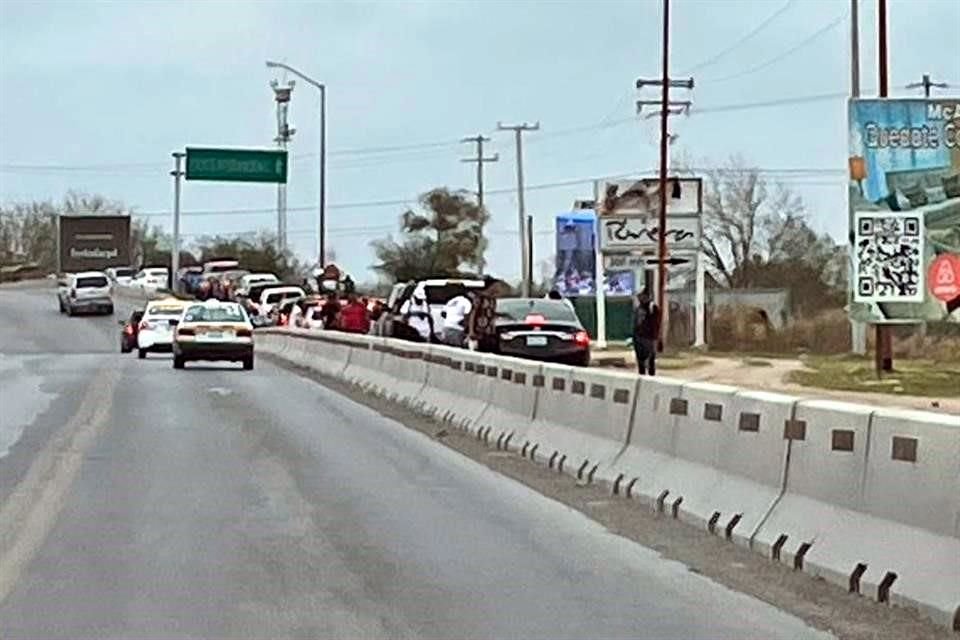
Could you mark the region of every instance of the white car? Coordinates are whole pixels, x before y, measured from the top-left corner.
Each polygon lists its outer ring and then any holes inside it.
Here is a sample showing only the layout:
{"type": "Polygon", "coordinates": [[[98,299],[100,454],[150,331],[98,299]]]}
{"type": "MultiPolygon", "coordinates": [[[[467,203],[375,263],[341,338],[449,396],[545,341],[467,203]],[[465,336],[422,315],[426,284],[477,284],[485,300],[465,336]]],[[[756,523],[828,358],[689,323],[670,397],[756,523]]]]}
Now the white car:
{"type": "Polygon", "coordinates": [[[250,273],[241,277],[239,287],[236,293],[244,295],[248,292],[251,286],[258,284],[276,282],[280,282],[279,278],[274,274],[270,273],[250,273]]]}
{"type": "Polygon", "coordinates": [[[113,314],[114,309],[109,280],[105,273],[97,271],[89,271],[67,275],[59,281],[58,294],[60,311],[71,316],[82,311],[98,311],[105,314],[113,314]]]}
{"type": "Polygon", "coordinates": [[[291,301],[297,301],[303,299],[306,295],[303,289],[298,286],[285,286],[264,290],[257,306],[259,315],[264,317],[269,316],[275,307],[280,306],[291,301]]]}
{"type": "Polygon", "coordinates": [[[430,279],[421,281],[395,285],[387,301],[387,310],[377,322],[373,332],[377,335],[396,337],[394,325],[402,321],[404,304],[412,298],[424,299],[429,307],[435,339],[441,340],[443,335],[445,306],[451,300],[460,296],[467,296],[472,292],[478,292],[484,289],[485,284],[483,280],[456,279],[430,279]]]}
{"type": "Polygon", "coordinates": [[[145,268],[136,274],[131,282],[131,286],[146,290],[155,290],[168,287],[169,271],[165,268],[145,268]]]}
{"type": "Polygon", "coordinates": [[[322,305],[318,305],[309,306],[306,311],[301,317],[298,322],[298,326],[305,329],[318,330],[325,328],[322,313],[322,305]]]}
{"type": "Polygon", "coordinates": [[[130,285],[136,272],[135,269],[128,267],[111,267],[106,270],[106,274],[112,283],[116,285],[126,286],[130,285]]]}
{"type": "Polygon", "coordinates": [[[171,352],[174,338],[174,332],[181,316],[189,302],[173,298],[150,301],[140,322],[137,337],[138,358],[144,359],[149,352],[171,352]]]}
{"type": "Polygon", "coordinates": [[[182,370],[187,362],[196,360],[211,361],[241,361],[245,370],[252,370],[254,366],[254,354],[253,327],[243,307],[237,303],[210,300],[191,303],[185,308],[177,326],[176,336],[173,346],[173,368],[182,370]]]}

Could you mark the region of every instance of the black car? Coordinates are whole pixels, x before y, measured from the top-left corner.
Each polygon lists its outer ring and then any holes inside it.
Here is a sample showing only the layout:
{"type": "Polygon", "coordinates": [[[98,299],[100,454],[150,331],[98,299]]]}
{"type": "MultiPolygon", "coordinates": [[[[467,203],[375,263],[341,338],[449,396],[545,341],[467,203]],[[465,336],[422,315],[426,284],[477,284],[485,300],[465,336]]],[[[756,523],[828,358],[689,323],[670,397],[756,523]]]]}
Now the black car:
{"type": "Polygon", "coordinates": [[[590,362],[590,338],[570,303],[564,300],[529,298],[506,298],[497,300],[497,325],[500,353],[504,355],[587,367],[590,362]]]}
{"type": "Polygon", "coordinates": [[[128,353],[137,348],[137,342],[139,327],[141,321],[144,314],[144,309],[133,311],[128,319],[119,321],[122,327],[120,347],[121,353],[128,353]]]}

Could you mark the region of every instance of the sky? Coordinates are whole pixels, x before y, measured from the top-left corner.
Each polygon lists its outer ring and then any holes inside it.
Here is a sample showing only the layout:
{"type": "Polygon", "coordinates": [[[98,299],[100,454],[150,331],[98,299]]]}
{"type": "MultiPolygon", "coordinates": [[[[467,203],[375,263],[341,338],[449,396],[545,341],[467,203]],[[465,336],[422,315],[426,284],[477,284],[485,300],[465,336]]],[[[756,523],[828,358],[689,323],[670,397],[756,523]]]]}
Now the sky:
{"type": "MultiPolygon", "coordinates": [[[[634,116],[634,100],[657,98],[656,89],[635,90],[636,78],[660,76],[661,1],[657,0],[523,1],[253,2],[234,1],[168,2],[137,0],[114,2],[0,1],[0,203],[61,198],[70,188],[122,200],[153,224],[172,228],[172,153],[188,146],[272,147],[277,126],[270,80],[284,78],[264,66],[268,58],[281,61],[326,84],[328,97],[327,245],[358,281],[372,278],[370,241],[397,233],[400,214],[432,187],[475,190],[475,164],[460,162],[476,152],[460,139],[480,133],[491,137],[485,148],[500,158],[486,167],[490,272],[509,280],[520,277],[514,134],[497,131],[497,123],[540,122],[540,130],[523,135],[527,212],[534,216],[536,265],[554,256],[554,216],[569,209],[575,199],[592,197],[592,178],[651,172],[657,165],[658,121],[634,116]]],[[[850,2],[846,0],[672,0],[671,77],[694,77],[694,91],[677,91],[675,97],[694,102],[690,116],[671,118],[672,153],[705,168],[737,155],[803,196],[814,228],[842,240],[846,234],[846,96],[850,90],[850,2]]],[[[954,86],[942,95],[960,95],[960,3],[955,0],[889,0],[890,96],[919,96],[904,86],[927,73],[954,86]]],[[[288,119],[294,128],[287,193],[289,244],[304,261],[316,259],[319,127],[319,91],[299,81],[293,92],[288,119]]],[[[202,235],[276,229],[276,189],[273,185],[188,182],[183,188],[181,230],[187,242],[202,235]]],[[[876,0],[860,0],[861,82],[863,95],[877,95],[876,0]]]]}

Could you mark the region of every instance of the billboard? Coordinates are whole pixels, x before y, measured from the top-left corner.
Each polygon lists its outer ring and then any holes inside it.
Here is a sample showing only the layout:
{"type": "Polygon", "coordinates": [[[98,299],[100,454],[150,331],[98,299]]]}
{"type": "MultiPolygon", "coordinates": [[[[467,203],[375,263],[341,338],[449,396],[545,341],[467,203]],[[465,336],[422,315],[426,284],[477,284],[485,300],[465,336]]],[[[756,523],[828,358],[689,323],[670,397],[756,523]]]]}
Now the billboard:
{"type": "MultiPolygon", "coordinates": [[[[605,182],[601,187],[600,202],[600,215],[604,217],[613,215],[658,216],[660,203],[659,197],[659,181],[655,177],[641,179],[605,182]]],[[[697,216],[702,210],[702,180],[698,178],[682,178],[672,177],[667,180],[667,215],[684,215],[697,216]]]]}
{"type": "Polygon", "coordinates": [[[868,323],[911,323],[942,320],[960,322],[960,98],[952,99],[856,99],[849,102],[849,235],[851,262],[851,318],[868,323]]]}
{"type": "Polygon", "coordinates": [[[127,266],[131,265],[130,246],[130,216],[60,216],[58,221],[59,233],[59,258],[60,272],[77,272],[103,269],[115,266],[127,266]]]}
{"type": "MultiPolygon", "coordinates": [[[[556,215],[556,255],[553,287],[566,297],[591,296],[596,294],[596,214],[590,210],[570,212],[556,215]]],[[[606,296],[630,296],[636,288],[633,268],[606,271],[606,296]]]]}

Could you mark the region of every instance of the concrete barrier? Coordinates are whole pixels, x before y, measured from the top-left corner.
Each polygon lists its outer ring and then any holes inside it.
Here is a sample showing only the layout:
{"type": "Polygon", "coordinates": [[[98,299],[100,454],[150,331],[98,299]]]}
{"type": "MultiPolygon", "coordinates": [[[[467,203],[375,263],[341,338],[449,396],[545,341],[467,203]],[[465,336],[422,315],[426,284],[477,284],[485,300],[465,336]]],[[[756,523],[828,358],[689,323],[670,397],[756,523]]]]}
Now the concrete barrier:
{"type": "Polygon", "coordinates": [[[461,429],[471,429],[486,407],[490,386],[487,368],[483,365],[483,355],[456,348],[435,345],[426,347],[426,372],[425,383],[414,405],[418,411],[430,415],[461,429]]]}
{"type": "MultiPolygon", "coordinates": [[[[522,451],[525,455],[530,446],[528,437],[535,411],[539,392],[544,386],[543,366],[538,362],[507,357],[488,356],[481,358],[486,374],[495,366],[497,375],[493,377],[487,376],[489,395],[485,409],[476,421],[474,430],[488,441],[505,450],[522,451]],[[522,449],[525,443],[528,449],[522,449]]],[[[466,363],[468,367],[475,366],[476,361],[466,363]]]]}
{"type": "Polygon", "coordinates": [[[960,418],[917,412],[877,410],[865,406],[829,401],[800,401],[793,422],[785,427],[785,436],[789,441],[789,462],[784,494],[754,537],[754,548],[769,556],[873,599],[916,607],[945,626],[952,626],[960,607],[960,541],[954,533],[960,506],[960,418]]]}
{"type": "Polygon", "coordinates": [[[539,389],[533,423],[523,438],[537,448],[537,459],[546,461],[549,466],[568,472],[583,480],[601,479],[613,482],[616,476],[613,470],[613,463],[625,446],[635,401],[638,377],[632,374],[547,364],[543,366],[544,386],[539,389]]]}
{"type": "Polygon", "coordinates": [[[419,346],[395,340],[383,340],[374,345],[374,349],[382,351],[383,355],[381,364],[384,375],[388,381],[385,387],[380,391],[381,395],[390,400],[408,406],[412,406],[420,396],[426,382],[426,370],[427,364],[424,358],[424,350],[419,346]]]}
{"type": "Polygon", "coordinates": [[[342,374],[344,380],[362,388],[366,391],[381,396],[389,386],[390,378],[383,371],[384,351],[374,348],[383,344],[383,338],[363,335],[349,335],[346,341],[351,345],[347,364],[342,374]]]}

